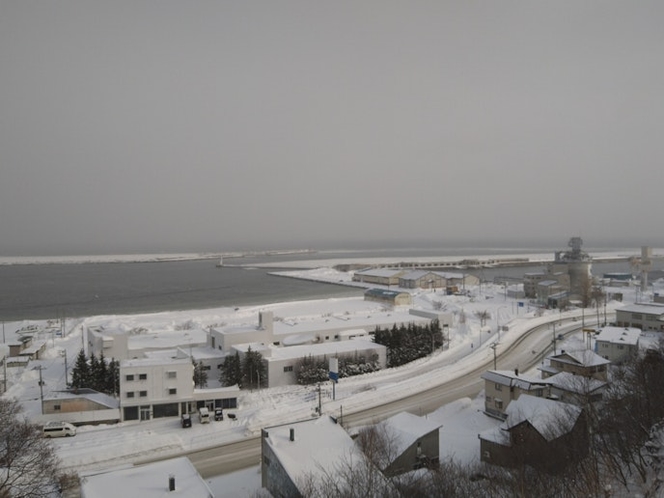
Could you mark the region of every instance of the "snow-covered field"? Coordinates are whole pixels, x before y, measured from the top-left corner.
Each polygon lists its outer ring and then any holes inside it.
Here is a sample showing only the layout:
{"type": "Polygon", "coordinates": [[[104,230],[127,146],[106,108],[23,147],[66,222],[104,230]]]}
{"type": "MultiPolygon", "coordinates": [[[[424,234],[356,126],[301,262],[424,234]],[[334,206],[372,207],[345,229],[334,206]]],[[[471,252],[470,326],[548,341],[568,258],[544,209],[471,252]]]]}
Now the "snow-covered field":
{"type": "MultiPolygon", "coordinates": [[[[408,366],[341,380],[336,388],[336,399],[332,400],[330,385],[323,388],[323,413],[338,414],[341,405],[347,411],[398,398],[417,390],[424,390],[442,376],[459,375],[472,369],[479,359],[486,360],[493,354],[488,346],[499,337],[495,332],[498,325],[509,325],[509,331],[501,333],[501,343],[513,341],[525,330],[536,323],[564,316],[557,311],[547,311],[539,318],[534,311],[505,296],[502,287],[486,284],[480,289],[474,289],[470,296],[445,296],[439,291],[423,290],[415,292],[413,308],[427,310],[440,308],[455,315],[455,325],[451,330],[449,351],[439,351],[408,366]],[[479,348],[480,312],[488,312],[491,317],[487,324],[494,332],[479,348]],[[466,317],[465,323],[458,323],[461,315],[466,317]]],[[[88,472],[160,456],[174,456],[183,451],[202,448],[257,434],[262,427],[312,417],[319,400],[313,387],[290,386],[241,393],[236,419],[204,425],[195,423],[191,429],[182,430],[177,419],[161,419],[144,422],[127,422],[112,426],[85,426],[79,428],[77,436],[53,441],[65,468],[88,472]]],[[[44,380],[44,396],[65,386],[64,353],[66,349],[70,370],[82,343],[82,329],[95,324],[123,328],[144,328],[150,331],[206,330],[209,326],[256,324],[259,310],[273,310],[280,318],[302,321],[320,321],[333,314],[387,313],[391,312],[361,298],[335,298],[322,300],[279,303],[233,309],[229,308],[136,315],[99,316],[68,321],[65,337],[57,337],[54,330],[48,331],[46,322],[23,321],[5,324],[7,340],[12,341],[16,331],[31,325],[43,328],[42,339],[47,341],[48,349],[41,360],[30,362],[28,369],[9,369],[7,395],[19,399],[29,417],[38,420],[40,413],[39,367],[44,380]]],[[[478,433],[498,423],[481,413],[483,398],[464,399],[440,408],[427,416],[441,423],[441,457],[466,462],[479,458],[478,433]]],[[[243,496],[245,486],[248,497],[256,490],[250,483],[255,482],[260,488],[260,476],[255,468],[207,480],[218,496],[243,496]]],[[[293,272],[288,276],[334,282],[349,278],[349,274],[321,268],[293,272]]],[[[623,289],[625,302],[633,302],[634,297],[623,289]]],[[[210,379],[209,387],[218,386],[216,379],[210,379]]],[[[625,303],[609,303],[610,310],[625,303]]]]}

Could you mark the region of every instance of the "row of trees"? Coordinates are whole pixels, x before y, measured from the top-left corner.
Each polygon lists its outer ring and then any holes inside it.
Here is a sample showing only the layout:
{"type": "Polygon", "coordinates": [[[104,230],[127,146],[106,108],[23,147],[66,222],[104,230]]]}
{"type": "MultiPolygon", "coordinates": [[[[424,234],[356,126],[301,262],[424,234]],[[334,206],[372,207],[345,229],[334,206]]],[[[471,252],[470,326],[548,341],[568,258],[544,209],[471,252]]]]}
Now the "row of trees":
{"type": "Polygon", "coordinates": [[[443,346],[446,340],[443,336],[439,320],[434,320],[425,325],[417,325],[413,323],[397,325],[393,325],[391,329],[377,327],[374,333],[374,342],[386,346],[387,350],[387,367],[397,367],[408,363],[432,353],[437,349],[443,346]]]}
{"type": "MultiPolygon", "coordinates": [[[[111,395],[117,394],[119,387],[119,382],[120,368],[119,361],[114,359],[108,360],[104,357],[103,351],[98,358],[93,352],[88,359],[82,348],[76,358],[75,364],[72,370],[72,380],[70,384],[71,388],[88,388],[111,395]]],[[[193,380],[196,387],[202,388],[207,386],[208,379],[208,375],[202,362],[197,363],[192,361],[194,365],[193,380]]]]}
{"type": "Polygon", "coordinates": [[[261,354],[253,350],[249,347],[245,355],[241,359],[238,352],[233,355],[227,356],[224,362],[221,366],[220,382],[224,385],[229,386],[237,384],[240,388],[255,388],[264,387],[267,383],[267,374],[266,367],[261,354]]]}
{"type": "Polygon", "coordinates": [[[93,352],[88,359],[82,348],[76,358],[75,364],[72,371],[72,377],[70,386],[73,388],[89,388],[104,393],[112,395],[117,394],[119,387],[119,361],[114,359],[108,360],[104,357],[103,351],[98,358],[93,352]]]}
{"type": "MultiPolygon", "coordinates": [[[[329,361],[328,357],[316,358],[310,355],[301,359],[295,367],[295,372],[298,384],[304,385],[308,385],[329,380],[329,361]]],[[[377,371],[381,368],[378,354],[373,351],[368,357],[362,354],[343,355],[338,357],[338,370],[339,378],[354,376],[377,371]]]]}

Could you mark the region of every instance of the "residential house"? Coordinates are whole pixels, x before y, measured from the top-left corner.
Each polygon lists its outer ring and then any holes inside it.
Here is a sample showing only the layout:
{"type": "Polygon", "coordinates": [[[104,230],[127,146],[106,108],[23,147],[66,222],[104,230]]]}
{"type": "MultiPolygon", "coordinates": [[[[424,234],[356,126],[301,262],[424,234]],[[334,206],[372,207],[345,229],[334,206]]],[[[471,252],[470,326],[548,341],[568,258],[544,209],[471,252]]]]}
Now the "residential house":
{"type": "Polygon", "coordinates": [[[560,372],[545,379],[550,386],[550,391],[549,398],[560,401],[577,405],[582,407],[589,403],[594,403],[602,400],[603,394],[608,387],[608,382],[591,377],[573,374],[569,372],[560,372]]]}
{"type": "Polygon", "coordinates": [[[440,443],[439,432],[440,425],[426,418],[420,417],[407,412],[401,412],[385,420],[379,424],[377,430],[384,435],[388,442],[389,451],[384,455],[385,459],[381,469],[385,476],[393,476],[421,468],[427,468],[437,466],[439,461],[439,447],[440,443]]]}
{"type": "Polygon", "coordinates": [[[637,303],[616,309],[616,326],[621,327],[631,327],[640,329],[644,331],[664,331],[664,304],[658,303],[637,303]]]}
{"type": "Polygon", "coordinates": [[[375,486],[373,490],[376,496],[382,496],[381,487],[389,488],[390,484],[384,477],[382,473],[367,460],[349,435],[333,418],[324,416],[319,418],[266,428],[261,431],[261,477],[262,487],[266,488],[274,498],[297,498],[308,496],[312,490],[308,487],[312,483],[321,483],[327,478],[335,478],[340,471],[365,465],[375,478],[375,486]]]}
{"type": "Polygon", "coordinates": [[[641,334],[641,330],[637,328],[607,326],[600,329],[595,337],[595,352],[612,363],[619,364],[637,355],[639,347],[639,339],[641,334]]]}
{"type": "Polygon", "coordinates": [[[180,457],[142,465],[117,468],[82,476],[81,483],[81,498],[115,498],[119,496],[139,496],[143,498],[161,498],[169,496],[185,496],[189,498],[214,498],[212,491],[187,457],[180,457]]]}
{"type": "Polygon", "coordinates": [[[539,368],[544,379],[560,372],[567,372],[578,375],[595,378],[603,381],[607,381],[607,367],[611,362],[590,350],[585,349],[574,351],[561,351],[561,353],[547,357],[549,363],[539,368]]]}
{"type": "Polygon", "coordinates": [[[559,271],[555,272],[549,271],[544,272],[529,272],[524,274],[523,281],[523,290],[526,298],[534,299],[538,299],[538,286],[540,282],[551,281],[556,282],[556,292],[565,291],[569,291],[570,287],[570,278],[568,273],[559,271]]]}
{"type": "Polygon", "coordinates": [[[521,374],[516,370],[512,371],[500,370],[491,370],[482,374],[481,378],[485,380],[485,413],[490,416],[504,420],[507,415],[507,409],[512,402],[517,399],[523,394],[529,394],[538,397],[544,397],[548,396],[550,392],[548,383],[539,378],[521,374]]]}
{"type": "Polygon", "coordinates": [[[527,465],[549,472],[554,472],[560,470],[584,457],[588,450],[588,433],[585,415],[581,407],[565,403],[524,394],[507,407],[506,419],[499,427],[480,434],[480,452],[481,461],[500,466],[511,467],[527,465]]]}

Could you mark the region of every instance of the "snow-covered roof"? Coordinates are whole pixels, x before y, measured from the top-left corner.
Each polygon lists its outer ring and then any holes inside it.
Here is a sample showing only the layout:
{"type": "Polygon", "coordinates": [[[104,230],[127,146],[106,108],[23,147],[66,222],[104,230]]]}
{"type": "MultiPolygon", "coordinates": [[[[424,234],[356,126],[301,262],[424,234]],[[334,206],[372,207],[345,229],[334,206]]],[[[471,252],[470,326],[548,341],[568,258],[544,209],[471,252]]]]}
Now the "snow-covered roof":
{"type": "Polygon", "coordinates": [[[191,358],[170,358],[166,359],[158,357],[156,358],[146,358],[130,359],[122,360],[120,364],[122,368],[131,367],[153,366],[157,365],[167,365],[169,366],[174,365],[187,364],[191,364],[191,358]]]}
{"type": "Polygon", "coordinates": [[[211,498],[213,494],[187,457],[180,457],[139,466],[116,470],[100,474],[84,476],[81,482],[81,498],[114,498],[120,496],[130,497],[140,495],[141,498],[185,497],[190,498],[211,498]],[[175,486],[174,491],[169,491],[169,480],[172,475],[175,486]]]}
{"type": "Polygon", "coordinates": [[[573,405],[530,395],[523,394],[516,400],[511,402],[506,409],[507,418],[501,428],[505,430],[509,430],[526,421],[530,423],[543,437],[549,441],[553,440],[571,431],[582,411],[580,407],[573,405]]]}
{"type": "Polygon", "coordinates": [[[482,374],[481,378],[488,381],[511,387],[519,387],[520,389],[529,390],[536,386],[544,386],[548,384],[548,380],[544,380],[539,378],[521,374],[518,374],[510,370],[491,370],[482,374]]]}
{"type": "Polygon", "coordinates": [[[611,363],[611,362],[592,351],[587,349],[571,351],[563,351],[559,354],[550,356],[549,360],[553,359],[559,362],[571,364],[580,365],[587,367],[605,365],[611,363]]]}
{"type": "Polygon", "coordinates": [[[623,312],[640,313],[654,315],[664,315],[664,304],[656,303],[637,303],[635,304],[627,305],[623,307],[615,309],[618,312],[623,312]]]}
{"type": "Polygon", "coordinates": [[[395,452],[395,456],[399,456],[420,438],[440,428],[440,424],[426,418],[420,417],[407,412],[401,412],[385,420],[381,423],[387,428],[390,435],[394,436],[395,452]]]}
{"type": "Polygon", "coordinates": [[[569,372],[560,372],[546,379],[554,387],[566,391],[581,394],[589,394],[608,385],[608,383],[601,380],[580,375],[576,375],[569,372]]]}
{"type": "Polygon", "coordinates": [[[346,462],[362,458],[360,451],[346,431],[329,417],[324,416],[319,418],[265,429],[267,433],[266,441],[291,479],[295,483],[309,476],[314,477],[322,476],[324,472],[333,472],[336,467],[346,462]],[[290,440],[290,430],[294,429],[294,441],[290,440]]]}
{"type": "Polygon", "coordinates": [[[375,343],[369,340],[356,339],[350,340],[325,342],[318,344],[312,344],[297,346],[282,347],[274,346],[269,346],[270,355],[264,357],[268,361],[278,361],[288,359],[292,359],[303,358],[309,355],[315,356],[326,355],[333,356],[337,354],[359,351],[380,350],[386,347],[375,343]]]}
{"type": "Polygon", "coordinates": [[[205,344],[207,341],[207,335],[206,331],[199,329],[191,329],[186,331],[176,330],[169,330],[151,331],[147,333],[128,336],[128,349],[162,348],[173,348],[179,346],[186,346],[189,344],[205,344]]]}
{"type": "Polygon", "coordinates": [[[609,343],[620,344],[637,345],[641,334],[640,329],[634,328],[610,327],[603,327],[595,337],[596,341],[609,342],[609,343]]]}
{"type": "Polygon", "coordinates": [[[103,393],[98,392],[92,389],[82,388],[81,389],[69,391],[53,391],[43,399],[47,400],[54,399],[60,400],[67,399],[76,399],[85,398],[108,408],[119,408],[119,400],[103,393]]]}
{"type": "Polygon", "coordinates": [[[384,278],[388,278],[401,275],[405,271],[400,269],[376,268],[365,270],[355,272],[355,274],[384,278]]]}

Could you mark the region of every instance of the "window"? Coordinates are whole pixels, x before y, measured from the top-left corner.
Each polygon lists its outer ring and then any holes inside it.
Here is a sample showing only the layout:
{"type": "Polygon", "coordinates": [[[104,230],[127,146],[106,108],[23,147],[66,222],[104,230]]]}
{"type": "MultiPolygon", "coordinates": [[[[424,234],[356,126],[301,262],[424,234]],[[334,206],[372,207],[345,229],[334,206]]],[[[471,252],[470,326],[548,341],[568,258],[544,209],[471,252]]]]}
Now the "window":
{"type": "Polygon", "coordinates": [[[501,411],[503,407],[503,403],[502,400],[498,399],[495,399],[495,405],[497,409],[501,409],[501,411]]]}
{"type": "Polygon", "coordinates": [[[208,371],[211,370],[211,366],[209,365],[204,365],[203,368],[204,371],[208,371]]]}
{"type": "Polygon", "coordinates": [[[147,391],[140,391],[139,394],[140,397],[147,397],[147,391]]]}
{"type": "Polygon", "coordinates": [[[127,398],[134,398],[134,392],[127,392],[126,395],[127,398]]]}
{"type": "Polygon", "coordinates": [[[542,397],[543,393],[543,389],[539,388],[537,389],[535,389],[535,396],[538,397],[542,397]]]}
{"type": "Polygon", "coordinates": [[[494,387],[496,391],[501,391],[502,389],[502,385],[497,383],[496,384],[495,382],[494,387]]]}
{"type": "Polygon", "coordinates": [[[284,372],[292,372],[293,370],[293,366],[284,366],[283,369],[284,372]]]}
{"type": "Polygon", "coordinates": [[[175,388],[169,388],[168,390],[168,394],[171,395],[176,395],[177,393],[177,389],[175,388]]]}
{"type": "Polygon", "coordinates": [[[54,405],[53,408],[54,411],[60,411],[61,409],[61,405],[57,404],[59,405],[54,405]]]}
{"type": "Polygon", "coordinates": [[[134,375],[132,374],[128,374],[128,376],[127,374],[125,378],[126,380],[127,381],[133,381],[134,379],[134,375]]]}
{"type": "Polygon", "coordinates": [[[486,396],[485,398],[485,402],[487,403],[491,403],[492,399],[492,397],[490,396],[486,396]]]}
{"type": "Polygon", "coordinates": [[[147,374],[143,373],[141,374],[139,374],[139,380],[147,380],[147,374]]]}
{"type": "Polygon", "coordinates": [[[169,371],[168,373],[167,371],[167,378],[170,379],[175,379],[177,376],[177,372],[173,371],[169,371]]]}

